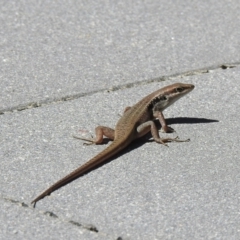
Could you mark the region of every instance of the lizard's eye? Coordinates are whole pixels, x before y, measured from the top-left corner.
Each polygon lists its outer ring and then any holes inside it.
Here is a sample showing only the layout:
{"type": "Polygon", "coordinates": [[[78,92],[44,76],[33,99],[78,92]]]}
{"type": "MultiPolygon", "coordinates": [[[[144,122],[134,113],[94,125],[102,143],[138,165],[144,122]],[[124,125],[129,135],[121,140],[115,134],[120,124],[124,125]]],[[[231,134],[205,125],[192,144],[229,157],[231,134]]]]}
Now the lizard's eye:
{"type": "Polygon", "coordinates": [[[184,88],[182,87],[178,87],[177,89],[176,87],[176,92],[180,92],[184,91],[184,88]]]}

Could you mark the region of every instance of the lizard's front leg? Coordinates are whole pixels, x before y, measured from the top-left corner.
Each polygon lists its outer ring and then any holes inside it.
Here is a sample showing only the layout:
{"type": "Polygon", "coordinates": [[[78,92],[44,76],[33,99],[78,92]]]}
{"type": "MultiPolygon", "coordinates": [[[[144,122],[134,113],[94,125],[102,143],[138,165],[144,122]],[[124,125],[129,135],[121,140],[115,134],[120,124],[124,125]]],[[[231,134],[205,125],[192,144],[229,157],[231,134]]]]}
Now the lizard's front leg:
{"type": "Polygon", "coordinates": [[[95,128],[96,137],[91,139],[83,138],[75,136],[72,137],[86,141],[90,143],[83,143],[87,145],[96,144],[101,144],[103,140],[103,136],[105,136],[110,139],[113,140],[114,140],[115,130],[111,128],[103,126],[99,126],[95,128]]]}
{"type": "Polygon", "coordinates": [[[153,116],[158,119],[161,125],[161,129],[160,130],[161,132],[170,133],[171,133],[176,131],[172,128],[168,126],[167,126],[163,113],[160,111],[155,111],[154,113],[153,111],[153,116]]]}
{"type": "Polygon", "coordinates": [[[151,131],[152,136],[154,140],[158,143],[160,143],[166,146],[169,146],[165,143],[170,142],[188,142],[189,140],[190,139],[184,140],[180,140],[178,137],[174,138],[161,138],[159,135],[158,129],[157,128],[154,122],[154,121],[151,120],[144,123],[137,127],[138,136],[137,136],[138,138],[144,135],[148,132],[151,131]]]}

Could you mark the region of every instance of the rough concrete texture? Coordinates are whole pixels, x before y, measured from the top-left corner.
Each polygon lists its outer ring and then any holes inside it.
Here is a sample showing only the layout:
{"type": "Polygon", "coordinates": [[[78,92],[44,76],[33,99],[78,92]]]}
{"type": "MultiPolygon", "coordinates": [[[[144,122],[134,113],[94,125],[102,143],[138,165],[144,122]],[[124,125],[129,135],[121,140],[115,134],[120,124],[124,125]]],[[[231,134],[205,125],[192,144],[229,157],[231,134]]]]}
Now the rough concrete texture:
{"type": "Polygon", "coordinates": [[[240,239],[239,192],[240,182],[239,141],[240,98],[239,94],[240,58],[240,18],[238,1],[114,1],[67,1],[63,2],[51,1],[22,1],[0,1],[0,145],[1,171],[0,190],[1,215],[0,239],[7,239],[171,239],[240,239]],[[195,89],[164,112],[168,122],[177,132],[170,135],[192,139],[187,143],[170,143],[168,148],[153,142],[150,135],[134,143],[110,162],[69,184],[40,201],[34,210],[30,203],[39,193],[104,149],[108,145],[84,146],[81,141],[74,139],[71,135],[90,136],[97,125],[114,126],[126,106],[130,106],[151,92],[174,82],[194,83],[195,89]]]}

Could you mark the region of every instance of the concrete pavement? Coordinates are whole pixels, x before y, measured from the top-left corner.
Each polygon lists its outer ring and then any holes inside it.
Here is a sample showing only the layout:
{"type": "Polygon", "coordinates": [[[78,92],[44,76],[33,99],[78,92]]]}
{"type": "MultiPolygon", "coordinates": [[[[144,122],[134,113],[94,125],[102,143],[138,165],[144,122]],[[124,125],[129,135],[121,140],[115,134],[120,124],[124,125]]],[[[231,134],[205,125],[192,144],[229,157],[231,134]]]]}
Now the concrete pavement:
{"type": "Polygon", "coordinates": [[[239,144],[239,117],[240,33],[239,1],[213,1],[209,2],[189,1],[123,1],[119,2],[97,1],[79,2],[71,1],[58,3],[53,1],[36,2],[18,1],[1,1],[0,6],[0,100],[0,121],[1,125],[0,138],[1,175],[0,186],[1,216],[0,239],[172,239],[240,239],[239,192],[240,183],[239,144]],[[46,188],[102,150],[107,145],[83,146],[81,142],[71,137],[75,134],[88,137],[99,124],[113,127],[126,106],[130,106],[152,91],[175,82],[194,83],[195,90],[165,111],[165,116],[180,138],[191,138],[190,143],[169,143],[169,149],[148,139],[134,143],[112,161],[60,189],[38,203],[34,210],[30,203],[32,199],[46,188]]]}

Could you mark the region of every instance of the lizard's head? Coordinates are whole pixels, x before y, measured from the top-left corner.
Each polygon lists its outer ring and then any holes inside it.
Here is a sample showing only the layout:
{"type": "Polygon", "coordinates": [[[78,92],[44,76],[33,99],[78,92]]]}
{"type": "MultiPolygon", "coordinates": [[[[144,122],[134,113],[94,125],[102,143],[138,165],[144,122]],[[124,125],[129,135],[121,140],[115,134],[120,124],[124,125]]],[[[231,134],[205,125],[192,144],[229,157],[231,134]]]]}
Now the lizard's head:
{"type": "Polygon", "coordinates": [[[162,111],[171,105],[176,101],[194,89],[194,85],[190,84],[177,83],[170,85],[163,88],[158,91],[156,91],[150,105],[151,105],[153,111],[162,111]]]}

